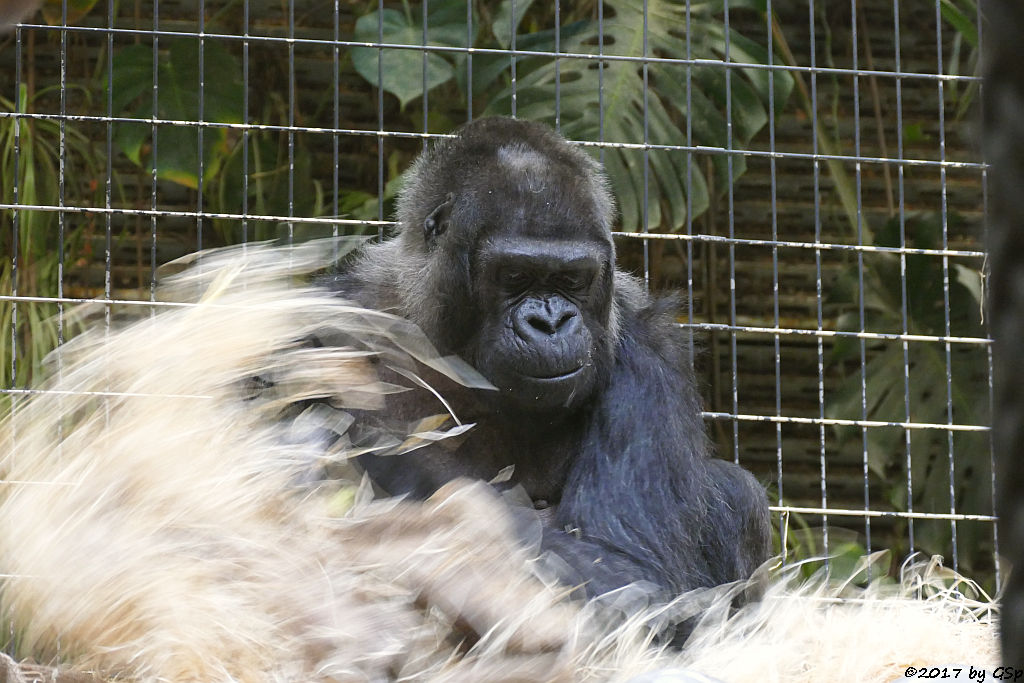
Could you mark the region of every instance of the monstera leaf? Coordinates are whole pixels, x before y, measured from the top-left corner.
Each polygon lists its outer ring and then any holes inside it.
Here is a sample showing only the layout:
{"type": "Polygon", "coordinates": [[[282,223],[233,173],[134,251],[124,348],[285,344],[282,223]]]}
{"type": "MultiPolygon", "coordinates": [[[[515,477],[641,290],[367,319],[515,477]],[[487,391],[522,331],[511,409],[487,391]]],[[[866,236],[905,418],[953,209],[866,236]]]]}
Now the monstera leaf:
{"type": "MultiPolygon", "coordinates": [[[[866,343],[863,371],[841,371],[844,378],[826,402],[828,418],[935,424],[988,425],[987,349],[975,344],[951,344],[948,352],[942,342],[926,341],[908,343],[875,341],[866,343]]],[[[982,276],[975,262],[950,262],[945,270],[942,258],[928,254],[907,254],[902,260],[894,253],[875,253],[842,271],[830,291],[828,305],[838,311],[837,328],[846,331],[883,332],[904,329],[915,335],[983,337],[982,312],[982,276]]],[[[854,459],[866,454],[869,469],[885,487],[894,509],[933,512],[948,511],[954,502],[958,512],[991,515],[991,463],[987,432],[934,429],[910,429],[908,469],[906,432],[902,427],[876,426],[863,430],[855,426],[834,427],[838,448],[854,459]],[[951,482],[950,461],[952,456],[954,474],[951,482]]],[[[935,214],[906,214],[901,241],[899,219],[892,219],[875,234],[877,246],[942,249],[943,220],[935,214]]],[[[914,535],[919,549],[938,554],[950,545],[950,524],[917,524],[914,535]]],[[[833,364],[860,363],[861,340],[843,336],[835,341],[831,358],[833,364]]],[[[978,547],[987,531],[980,525],[959,525],[957,534],[966,547],[978,547]]],[[[945,221],[949,228],[963,223],[959,216],[951,213],[945,221]]]]}
{"type": "MultiPolygon", "coordinates": [[[[451,80],[455,74],[455,63],[462,61],[450,56],[444,57],[437,53],[405,48],[352,48],[351,55],[355,69],[366,81],[396,96],[403,109],[409,102],[424,94],[424,77],[427,91],[451,80]]],[[[361,16],[355,23],[355,40],[376,43],[382,34],[384,43],[411,45],[466,47],[469,34],[466,24],[465,5],[461,2],[433,2],[428,7],[426,43],[422,21],[422,12],[401,12],[391,8],[361,16]]]]}
{"type": "MultiPolygon", "coordinates": [[[[688,55],[686,5],[664,0],[608,0],[602,37],[595,21],[583,30],[570,24],[561,31],[560,51],[596,54],[600,38],[606,55],[625,57],[693,58],[723,60],[723,64],[691,67],[663,62],[648,63],[645,72],[643,61],[611,60],[599,67],[596,60],[570,59],[524,59],[514,88],[517,116],[554,122],[557,108],[562,132],[570,139],[631,144],[604,149],[604,163],[620,204],[623,231],[660,227],[678,231],[685,225],[687,214],[700,215],[710,203],[709,186],[700,157],[677,150],[635,148],[637,143],[667,146],[691,145],[741,149],[768,123],[769,88],[774,87],[774,103],[777,109],[785,103],[793,86],[792,77],[782,72],[769,77],[767,70],[725,66],[727,41],[729,62],[761,64],[768,61],[767,48],[731,30],[727,33],[714,3],[691,3],[688,55]]],[[[744,157],[716,154],[709,156],[717,188],[722,192],[746,170],[744,157]]],[[[513,90],[511,85],[491,101],[487,113],[510,113],[513,90]]],[[[554,50],[553,35],[546,44],[521,49],[554,50]]]]}
{"type": "MultiPolygon", "coordinates": [[[[646,227],[680,230],[689,215],[697,216],[708,207],[711,193],[705,167],[710,164],[715,186],[721,193],[746,170],[743,156],[717,154],[689,155],[683,150],[643,149],[638,143],[665,146],[687,145],[741,149],[767,124],[771,87],[777,110],[785,104],[794,82],[785,72],[726,66],[727,62],[761,64],[768,62],[767,47],[724,27],[722,2],[690,3],[690,37],[686,37],[686,4],[665,0],[606,0],[604,21],[575,21],[553,30],[521,32],[518,27],[534,4],[531,0],[505,0],[483,18],[491,24],[480,31],[482,47],[507,49],[516,30],[516,54],[485,53],[473,55],[473,98],[487,104],[484,114],[503,114],[558,124],[568,139],[626,144],[593,152],[602,156],[620,206],[623,230],[636,231],[646,227]],[[559,52],[596,55],[601,44],[605,54],[634,60],[532,57],[521,52],[555,50],[556,38],[559,52]],[[721,64],[688,66],[655,61],[644,66],[639,58],[646,57],[719,60],[721,64]]],[[[469,92],[463,53],[426,53],[426,69],[421,51],[395,48],[361,48],[352,51],[357,71],[369,82],[396,96],[403,106],[428,91],[454,79],[464,92],[469,92]],[[385,60],[378,77],[378,58],[385,60]]],[[[356,39],[376,43],[382,30],[384,43],[424,44],[421,12],[413,7],[404,14],[393,9],[365,15],[357,22],[356,39]]],[[[467,46],[466,4],[448,0],[433,0],[428,6],[427,45],[467,46]]],[[[730,8],[765,12],[763,0],[734,0],[730,8]]],[[[473,27],[482,25],[481,18],[474,14],[473,27]]]]}

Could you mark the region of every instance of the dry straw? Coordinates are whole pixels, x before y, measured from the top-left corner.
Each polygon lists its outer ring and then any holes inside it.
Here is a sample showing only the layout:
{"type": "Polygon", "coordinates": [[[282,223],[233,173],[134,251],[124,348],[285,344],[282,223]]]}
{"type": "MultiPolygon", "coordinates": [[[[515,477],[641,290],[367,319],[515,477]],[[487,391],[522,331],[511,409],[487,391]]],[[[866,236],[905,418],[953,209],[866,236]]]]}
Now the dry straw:
{"type": "MultiPolygon", "coordinates": [[[[263,246],[205,254],[163,280],[160,305],[138,318],[116,310],[111,324],[100,322],[59,349],[35,393],[17,397],[0,426],[0,613],[13,655],[103,677],[142,681],[631,680],[697,681],[697,672],[726,681],[895,680],[911,665],[996,664],[995,639],[983,604],[971,603],[937,564],[917,566],[896,592],[874,587],[851,601],[826,599],[850,593],[821,582],[800,586],[776,577],[764,601],[736,613],[729,609],[731,587],[685,596],[665,612],[650,608],[623,619],[610,616],[629,593],[586,607],[566,600],[562,591],[537,577],[544,574],[507,503],[485,485],[456,482],[425,503],[373,500],[346,458],[368,448],[394,453],[464,432],[438,396],[437,414],[373,442],[350,443],[345,432],[357,415],[383,408],[386,394],[403,389],[377,381],[374,364],[384,362],[419,384],[415,368],[425,365],[471,387],[487,383],[456,358],[441,358],[414,326],[387,314],[359,309],[304,283],[339,245],[317,243],[291,248],[263,246]],[[662,651],[651,645],[649,623],[699,608],[708,614],[684,651],[662,651]],[[921,583],[941,586],[928,600],[906,598],[923,593],[921,583]],[[326,484],[316,477],[326,467],[334,477],[326,484]],[[309,343],[311,339],[344,340],[342,345],[309,343]]],[[[9,668],[5,681],[28,677],[30,668],[9,668]]],[[[104,308],[98,304],[75,313],[86,317],[104,308]]]]}

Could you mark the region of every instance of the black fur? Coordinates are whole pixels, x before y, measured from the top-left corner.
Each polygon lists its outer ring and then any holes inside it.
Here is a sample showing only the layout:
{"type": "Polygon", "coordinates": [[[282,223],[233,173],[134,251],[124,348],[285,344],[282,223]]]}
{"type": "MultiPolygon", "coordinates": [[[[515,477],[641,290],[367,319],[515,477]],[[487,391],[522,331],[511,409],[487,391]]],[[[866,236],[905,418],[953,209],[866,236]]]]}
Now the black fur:
{"type": "MultiPolygon", "coordinates": [[[[360,461],[377,485],[391,493],[425,497],[458,475],[490,480],[512,464],[511,485],[521,485],[538,507],[549,509],[541,545],[564,559],[563,580],[583,584],[591,596],[637,581],[648,581],[670,594],[748,577],[770,554],[766,494],[750,474],[734,464],[710,457],[686,345],[671,316],[675,302],[650,298],[632,277],[616,269],[610,231],[615,209],[598,164],[543,125],[507,119],[481,119],[463,127],[455,138],[440,142],[417,161],[398,203],[399,235],[369,248],[330,283],[343,295],[367,306],[394,311],[416,322],[444,354],[459,354],[497,387],[497,392],[446,386],[441,391],[461,419],[477,423],[457,448],[432,447],[401,456],[363,456],[360,461]]],[[[421,395],[401,394],[390,399],[388,414],[410,420],[438,409],[421,395]]]]}

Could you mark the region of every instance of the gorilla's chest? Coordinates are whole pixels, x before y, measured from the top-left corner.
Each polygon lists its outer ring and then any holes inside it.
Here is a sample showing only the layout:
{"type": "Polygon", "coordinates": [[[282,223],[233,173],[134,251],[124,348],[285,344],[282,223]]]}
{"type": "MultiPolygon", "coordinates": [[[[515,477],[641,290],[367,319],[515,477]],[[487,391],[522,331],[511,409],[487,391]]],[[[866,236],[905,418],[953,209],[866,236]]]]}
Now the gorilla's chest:
{"type": "Polygon", "coordinates": [[[534,419],[533,424],[521,417],[510,419],[492,413],[488,415],[476,415],[476,424],[460,443],[445,442],[400,455],[376,456],[367,454],[358,459],[376,484],[392,495],[409,494],[417,498],[427,498],[447,482],[463,477],[495,483],[500,489],[520,485],[532,500],[553,504],[558,503],[581,442],[581,426],[578,419],[564,419],[554,423],[549,419],[534,419]]]}
{"type": "Polygon", "coordinates": [[[487,481],[499,480],[502,486],[521,485],[533,501],[558,502],[580,442],[580,427],[574,419],[554,421],[534,418],[532,422],[521,417],[508,419],[494,417],[478,424],[463,443],[446,457],[443,465],[455,476],[466,476],[487,481]]]}

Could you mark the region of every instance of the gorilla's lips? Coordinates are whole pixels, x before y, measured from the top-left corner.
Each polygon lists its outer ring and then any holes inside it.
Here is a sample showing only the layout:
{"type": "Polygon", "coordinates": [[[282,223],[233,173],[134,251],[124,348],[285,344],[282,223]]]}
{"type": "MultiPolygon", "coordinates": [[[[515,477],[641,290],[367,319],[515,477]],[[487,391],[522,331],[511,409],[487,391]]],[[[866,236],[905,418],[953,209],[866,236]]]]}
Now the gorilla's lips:
{"type": "Polygon", "coordinates": [[[581,365],[565,372],[541,372],[534,374],[525,374],[524,377],[534,380],[549,382],[556,382],[570,379],[576,376],[582,372],[586,366],[581,365]]]}
{"type": "Polygon", "coordinates": [[[507,380],[496,384],[503,389],[504,394],[521,407],[532,410],[543,409],[570,408],[577,406],[592,393],[594,386],[594,369],[592,364],[582,363],[573,365],[567,370],[557,368],[531,369],[519,368],[513,373],[502,378],[507,380]]]}
{"type": "Polygon", "coordinates": [[[549,382],[572,381],[589,367],[593,365],[589,351],[590,335],[581,335],[570,343],[539,345],[521,345],[516,349],[517,353],[502,355],[493,358],[492,368],[504,364],[504,373],[520,380],[549,382]]]}
{"type": "Polygon", "coordinates": [[[475,353],[469,354],[470,362],[496,386],[515,392],[521,382],[534,382],[555,383],[567,381],[576,381],[594,367],[594,354],[591,347],[593,338],[585,327],[579,325],[574,333],[565,337],[538,336],[525,339],[510,326],[501,330],[501,334],[481,340],[475,353]]]}

